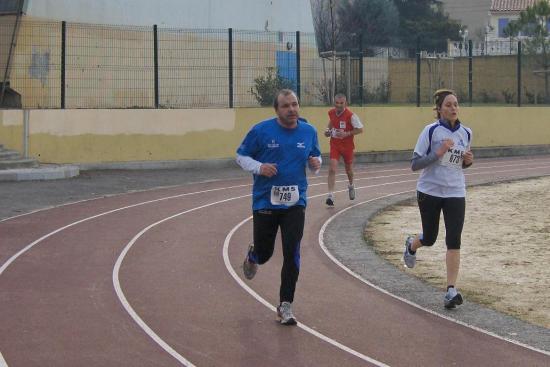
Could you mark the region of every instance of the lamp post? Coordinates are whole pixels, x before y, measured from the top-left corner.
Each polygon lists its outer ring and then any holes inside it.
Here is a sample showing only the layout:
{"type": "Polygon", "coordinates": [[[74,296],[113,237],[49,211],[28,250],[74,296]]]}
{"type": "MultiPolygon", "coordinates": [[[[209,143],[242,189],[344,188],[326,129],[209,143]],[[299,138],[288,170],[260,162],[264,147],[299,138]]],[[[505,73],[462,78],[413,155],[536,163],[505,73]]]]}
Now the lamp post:
{"type": "Polygon", "coordinates": [[[485,49],[484,54],[488,54],[487,49],[487,45],[488,45],[487,41],[488,35],[491,31],[492,30],[490,24],[487,24],[485,27],[485,34],[484,51],[485,49]]]}
{"type": "Polygon", "coordinates": [[[464,48],[465,52],[467,50],[466,41],[466,40],[468,36],[468,30],[466,29],[460,29],[459,31],[459,35],[462,39],[462,43],[463,47],[461,47],[460,48],[460,56],[462,56],[462,48],[464,48]]]}
{"type": "Polygon", "coordinates": [[[332,64],[333,70],[333,77],[332,94],[332,98],[330,98],[329,104],[332,103],[334,97],[336,93],[336,52],[335,45],[336,47],[335,36],[335,26],[333,12],[333,7],[334,5],[332,0],[330,0],[329,3],[330,10],[331,28],[331,34],[332,52],[333,60],[332,64]]]}

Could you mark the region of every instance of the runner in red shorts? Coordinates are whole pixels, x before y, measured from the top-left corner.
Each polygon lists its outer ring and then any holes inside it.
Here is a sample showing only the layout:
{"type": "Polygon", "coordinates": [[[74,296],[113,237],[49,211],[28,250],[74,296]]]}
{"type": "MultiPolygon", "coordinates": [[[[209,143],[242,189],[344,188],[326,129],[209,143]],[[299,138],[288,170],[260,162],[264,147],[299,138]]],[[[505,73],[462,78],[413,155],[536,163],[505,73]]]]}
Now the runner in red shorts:
{"type": "Polygon", "coordinates": [[[336,94],[334,100],[334,108],[328,111],[329,121],[325,134],[326,137],[330,137],[330,162],[328,180],[328,196],[325,203],[329,206],[334,206],[334,192],[336,172],[340,157],[344,159],[345,168],[349,183],[348,190],[350,200],[355,200],[355,190],[353,182],[354,175],[352,166],[354,155],[354,136],[363,132],[363,126],[357,115],[347,108],[347,100],[345,94],[336,94]]]}

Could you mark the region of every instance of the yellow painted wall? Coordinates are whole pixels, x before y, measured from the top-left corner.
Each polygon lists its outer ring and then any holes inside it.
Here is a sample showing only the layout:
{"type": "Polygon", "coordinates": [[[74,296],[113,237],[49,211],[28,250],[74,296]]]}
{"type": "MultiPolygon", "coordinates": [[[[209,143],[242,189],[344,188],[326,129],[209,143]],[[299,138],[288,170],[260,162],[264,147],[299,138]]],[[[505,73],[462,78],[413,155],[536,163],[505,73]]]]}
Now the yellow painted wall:
{"type": "MultiPolygon", "coordinates": [[[[30,110],[30,124],[29,154],[44,163],[88,163],[233,158],[236,149],[249,129],[254,123],[274,115],[272,108],[242,108],[241,109],[155,110],[30,110]]],[[[518,108],[514,107],[462,107],[461,120],[474,131],[473,147],[484,147],[550,144],[550,114],[545,107],[518,108]]],[[[358,107],[353,109],[365,124],[365,133],[355,138],[357,152],[412,150],[422,128],[434,119],[432,109],[428,107],[358,107]]],[[[8,148],[21,151],[23,144],[23,112],[16,110],[0,110],[0,143],[8,148]]],[[[323,154],[328,152],[328,140],[320,133],[327,125],[327,108],[306,107],[300,113],[317,127],[323,154]]]]}
{"type": "Polygon", "coordinates": [[[21,111],[11,110],[4,110],[0,109],[0,144],[7,148],[21,152],[23,152],[23,114],[21,111]]]}

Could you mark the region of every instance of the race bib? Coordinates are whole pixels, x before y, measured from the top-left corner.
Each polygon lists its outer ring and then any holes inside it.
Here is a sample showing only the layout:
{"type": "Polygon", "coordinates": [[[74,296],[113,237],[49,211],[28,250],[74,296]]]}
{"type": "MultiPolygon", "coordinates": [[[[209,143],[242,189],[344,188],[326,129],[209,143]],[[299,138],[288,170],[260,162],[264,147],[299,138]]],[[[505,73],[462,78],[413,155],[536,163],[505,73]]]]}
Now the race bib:
{"type": "Polygon", "coordinates": [[[454,147],[449,149],[442,157],[440,161],[442,165],[456,169],[462,170],[463,158],[465,151],[463,148],[458,147],[458,148],[454,147]]]}
{"type": "Polygon", "coordinates": [[[299,191],[297,185],[291,185],[287,186],[272,186],[271,193],[271,205],[280,205],[291,206],[298,202],[299,198],[299,191]]]}
{"type": "Polygon", "coordinates": [[[340,121],[339,123],[340,129],[345,129],[346,127],[346,122],[344,121],[340,121]]]}

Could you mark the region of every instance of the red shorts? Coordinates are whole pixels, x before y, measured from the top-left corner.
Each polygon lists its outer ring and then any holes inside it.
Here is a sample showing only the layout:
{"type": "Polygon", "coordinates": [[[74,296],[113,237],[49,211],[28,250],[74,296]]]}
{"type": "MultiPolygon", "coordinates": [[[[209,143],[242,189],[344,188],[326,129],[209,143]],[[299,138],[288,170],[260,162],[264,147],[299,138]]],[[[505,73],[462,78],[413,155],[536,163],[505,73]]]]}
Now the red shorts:
{"type": "Polygon", "coordinates": [[[354,156],[353,155],[354,151],[352,147],[345,147],[333,145],[331,145],[330,150],[330,159],[339,160],[340,156],[343,157],[344,163],[347,164],[351,164],[353,161],[354,156]]]}

